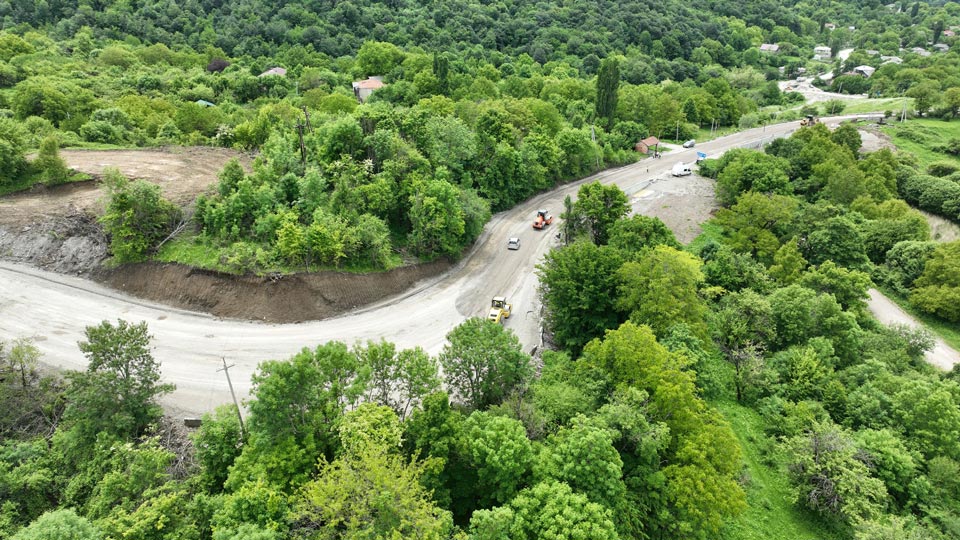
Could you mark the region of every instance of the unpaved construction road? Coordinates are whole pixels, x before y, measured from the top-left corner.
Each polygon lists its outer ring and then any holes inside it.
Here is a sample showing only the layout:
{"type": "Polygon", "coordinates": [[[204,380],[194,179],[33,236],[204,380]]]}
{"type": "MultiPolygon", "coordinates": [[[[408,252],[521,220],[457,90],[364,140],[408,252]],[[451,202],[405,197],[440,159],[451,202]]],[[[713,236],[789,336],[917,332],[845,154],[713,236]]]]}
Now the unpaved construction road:
{"type": "Polygon", "coordinates": [[[797,122],[746,131],[639,163],[605,172],[539,196],[493,217],[473,249],[457,266],[437,277],[426,279],[402,294],[338,317],[312,322],[281,325],[222,319],[142,301],[83,279],[47,272],[15,263],[0,263],[0,339],[33,336],[47,363],[67,369],[82,369],[87,365],[76,344],[83,338],[84,327],[106,319],[146,320],[154,338],[155,356],[161,363],[164,379],[177,385],[177,391],[165,399],[164,404],[191,413],[205,412],[230,400],[226,379],[220,369],[222,356],[233,366],[230,371],[237,392],[245,397],[250,391],[250,378],[260,361],[286,358],[301,349],[333,340],[348,342],[385,338],[403,348],[419,345],[432,354],[439,352],[449,331],[469,316],[483,316],[492,295],[506,295],[515,311],[505,325],[517,334],[527,351],[539,346],[541,320],[535,266],[555,243],[554,230],[535,231],[530,226],[537,208],[546,208],[558,215],[565,195],[574,195],[580,184],[595,180],[619,185],[628,195],[633,211],[659,217],[675,230],[680,241],[690,241],[714,209],[712,183],[696,176],[673,178],[668,173],[677,161],[693,162],[697,150],[712,156],[734,147],[757,147],[798,128],[797,122]],[[515,236],[521,238],[521,250],[508,252],[505,239],[515,236]]]}

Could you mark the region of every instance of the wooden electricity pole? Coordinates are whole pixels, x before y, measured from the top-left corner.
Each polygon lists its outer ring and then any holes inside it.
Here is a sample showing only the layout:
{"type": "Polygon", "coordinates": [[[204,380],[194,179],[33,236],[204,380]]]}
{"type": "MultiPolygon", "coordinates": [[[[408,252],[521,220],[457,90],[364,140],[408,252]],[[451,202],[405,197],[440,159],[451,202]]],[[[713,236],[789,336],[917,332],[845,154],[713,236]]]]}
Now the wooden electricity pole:
{"type": "Polygon", "coordinates": [[[301,161],[302,165],[305,165],[306,155],[305,157],[306,150],[305,152],[304,135],[304,124],[301,122],[299,120],[296,126],[299,136],[299,140],[301,155],[301,161]]]}
{"type": "Polygon", "coordinates": [[[228,371],[233,365],[228,366],[225,362],[225,358],[222,357],[223,368],[216,370],[225,372],[226,377],[233,401],[235,405],[240,426],[240,442],[242,443],[244,438],[245,428],[241,412],[228,371]]]}

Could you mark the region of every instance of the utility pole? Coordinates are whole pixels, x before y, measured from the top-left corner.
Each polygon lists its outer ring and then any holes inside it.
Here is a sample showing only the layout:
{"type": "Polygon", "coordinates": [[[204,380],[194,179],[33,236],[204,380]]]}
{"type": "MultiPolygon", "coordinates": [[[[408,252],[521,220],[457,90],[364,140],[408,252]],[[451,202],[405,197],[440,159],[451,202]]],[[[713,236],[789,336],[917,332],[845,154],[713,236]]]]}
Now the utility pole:
{"type": "Polygon", "coordinates": [[[242,444],[244,436],[245,429],[240,408],[236,398],[235,394],[229,374],[229,368],[234,366],[233,365],[227,366],[225,362],[225,358],[221,357],[223,368],[217,370],[225,373],[233,401],[235,405],[240,426],[240,441],[242,444]]]}
{"type": "Polygon", "coordinates": [[[900,122],[903,123],[905,120],[907,104],[907,99],[904,99],[902,113],[900,122]]]}
{"type": "Polygon", "coordinates": [[[304,124],[298,120],[296,127],[298,131],[299,136],[299,140],[301,155],[301,161],[302,165],[305,165],[305,147],[303,135],[304,129],[304,124]]]}
{"type": "Polygon", "coordinates": [[[679,142],[679,118],[676,123],[676,135],[675,137],[678,142],[679,142]]]}
{"type": "Polygon", "coordinates": [[[308,109],[306,105],[301,106],[305,116],[306,129],[307,127],[308,132],[312,132],[312,128],[310,122],[308,109]]]}

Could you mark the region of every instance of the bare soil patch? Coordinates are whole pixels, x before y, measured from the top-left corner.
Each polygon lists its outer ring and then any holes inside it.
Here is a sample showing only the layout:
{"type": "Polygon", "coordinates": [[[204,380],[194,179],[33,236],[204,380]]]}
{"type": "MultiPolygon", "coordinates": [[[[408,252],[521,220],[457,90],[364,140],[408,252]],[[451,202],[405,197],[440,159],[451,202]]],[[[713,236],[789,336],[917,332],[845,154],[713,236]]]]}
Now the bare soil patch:
{"type": "Polygon", "coordinates": [[[709,219],[719,206],[715,198],[714,182],[708,178],[697,175],[674,177],[667,172],[654,179],[651,184],[631,197],[631,209],[636,213],[658,218],[673,231],[678,241],[684,244],[689,243],[702,232],[702,223],[709,219]]]}
{"type": "Polygon", "coordinates": [[[273,323],[289,323],[325,319],[403,292],[422,280],[438,275],[450,268],[451,262],[440,260],[434,262],[397,268],[387,272],[371,274],[354,274],[330,271],[279,276],[237,276],[166,263],[147,263],[127,265],[115,269],[98,272],[95,279],[114,288],[138,297],[189,310],[205,312],[220,317],[263,321],[273,323]]]}

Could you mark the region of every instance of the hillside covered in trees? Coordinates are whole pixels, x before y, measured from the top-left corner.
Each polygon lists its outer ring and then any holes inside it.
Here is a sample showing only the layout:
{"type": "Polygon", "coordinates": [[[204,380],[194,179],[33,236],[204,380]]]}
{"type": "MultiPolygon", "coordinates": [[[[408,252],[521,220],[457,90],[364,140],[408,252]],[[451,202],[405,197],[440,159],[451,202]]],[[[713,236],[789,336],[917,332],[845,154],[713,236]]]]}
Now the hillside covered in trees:
{"type": "MultiPolygon", "coordinates": [[[[222,540],[300,538],[561,539],[960,538],[960,371],[941,373],[922,361],[931,339],[926,332],[882,327],[864,309],[870,284],[884,283],[945,320],[958,320],[958,243],[936,243],[912,204],[959,222],[954,140],[937,145],[945,165],[931,167],[887,150],[862,155],[856,128],[816,125],[758,150],[736,150],[702,164],[700,172],[715,179],[721,208],[700,239],[683,247],[658,219],[628,215],[627,196],[616,187],[586,183],[561,216],[566,245],[548,253],[538,272],[553,348],[532,359],[509,329],[473,318],[454,328],[437,356],[385,342],[327,343],[283,359],[262,359],[242,426],[233,408],[218,409],[186,440],[163,418],[156,400],[171,389],[161,382],[146,323],[108,320],[88,328],[79,346],[90,367],[58,377],[40,371],[41,355],[28,338],[0,346],[0,536],[21,540],[64,537],[222,540]]],[[[909,115],[953,119],[960,108],[960,58],[953,47],[960,11],[956,3],[804,2],[430,2],[286,2],[0,1],[0,188],[5,192],[78,180],[57,155],[62,146],[215,145],[257,154],[251,171],[230,162],[213,188],[185,209],[164,200],[156,186],[107,173],[110,196],[101,219],[117,264],[155,257],[240,272],[295,271],[331,267],[370,270],[464,252],[493,213],[602,168],[638,160],[633,144],[649,135],[678,140],[800,117],[803,97],[777,88],[783,78],[834,71],[833,90],[911,99],[909,115]],[[384,86],[360,104],[351,84],[380,76],[384,86]],[[847,59],[810,60],[817,45],[855,49],[847,59]],[[925,55],[910,49],[939,43],[949,50],[925,55]],[[877,68],[870,78],[848,73],[860,64],[877,68]],[[779,45],[777,55],[759,51],[764,43],[779,45]],[[181,224],[185,233],[157,248],[181,224]]]]}

